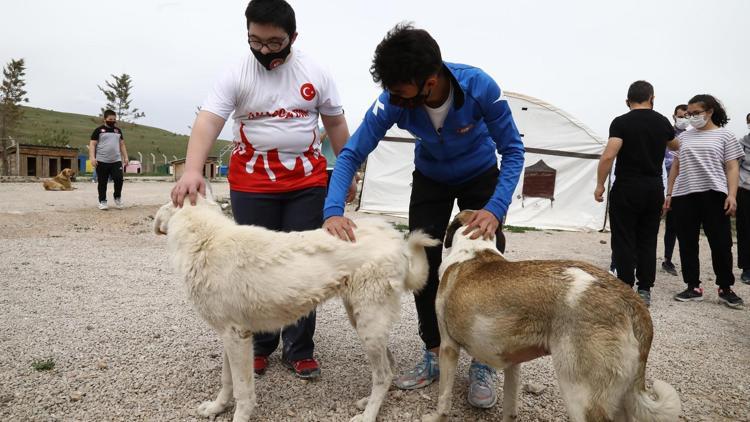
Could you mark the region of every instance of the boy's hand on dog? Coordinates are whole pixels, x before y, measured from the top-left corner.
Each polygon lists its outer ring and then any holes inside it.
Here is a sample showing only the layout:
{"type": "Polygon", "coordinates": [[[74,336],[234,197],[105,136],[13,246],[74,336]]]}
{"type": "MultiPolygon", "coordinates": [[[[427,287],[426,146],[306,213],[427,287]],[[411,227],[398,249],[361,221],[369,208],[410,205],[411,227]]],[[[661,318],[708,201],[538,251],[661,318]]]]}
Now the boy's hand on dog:
{"type": "Polygon", "coordinates": [[[472,234],[470,238],[474,240],[481,236],[486,240],[490,240],[494,239],[495,233],[499,226],[499,220],[490,212],[483,209],[473,213],[471,219],[466,223],[467,228],[463,232],[464,235],[472,234]]]}
{"type": "Polygon", "coordinates": [[[197,194],[199,193],[205,197],[206,191],[205,181],[201,173],[193,171],[186,171],[180,178],[171,191],[171,197],[173,204],[178,207],[182,207],[186,196],[189,198],[191,204],[195,205],[197,198],[197,194]]]}
{"type": "Polygon", "coordinates": [[[343,216],[334,216],[329,218],[324,222],[323,227],[328,233],[345,241],[355,242],[354,229],[358,226],[350,219],[343,216]]]}

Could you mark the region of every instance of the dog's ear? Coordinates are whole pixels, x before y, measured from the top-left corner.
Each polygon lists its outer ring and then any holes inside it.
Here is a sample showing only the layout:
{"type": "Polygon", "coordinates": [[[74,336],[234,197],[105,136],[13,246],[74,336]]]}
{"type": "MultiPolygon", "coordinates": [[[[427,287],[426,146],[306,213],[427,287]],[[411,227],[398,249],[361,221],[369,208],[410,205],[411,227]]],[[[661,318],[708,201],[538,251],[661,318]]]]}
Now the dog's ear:
{"type": "Polygon", "coordinates": [[[153,227],[155,235],[166,235],[168,230],[168,223],[172,215],[175,211],[174,206],[171,201],[170,202],[162,206],[157,212],[154,217],[154,223],[153,227]]]}
{"type": "Polygon", "coordinates": [[[456,216],[447,228],[445,238],[443,243],[445,248],[451,248],[455,232],[469,221],[474,212],[473,210],[464,210],[457,214],[456,216]]]}

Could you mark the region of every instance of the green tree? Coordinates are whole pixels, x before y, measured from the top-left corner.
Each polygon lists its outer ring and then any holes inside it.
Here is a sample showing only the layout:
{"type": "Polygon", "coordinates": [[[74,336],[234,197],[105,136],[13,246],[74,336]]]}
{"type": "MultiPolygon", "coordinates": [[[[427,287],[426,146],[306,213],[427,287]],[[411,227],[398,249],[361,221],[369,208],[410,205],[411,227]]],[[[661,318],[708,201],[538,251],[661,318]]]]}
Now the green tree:
{"type": "Polygon", "coordinates": [[[107,109],[111,109],[117,113],[117,118],[126,122],[131,122],[137,119],[145,116],[145,113],[141,112],[136,108],[131,109],[131,92],[133,88],[133,83],[131,77],[127,74],[123,74],[119,76],[111,75],[113,81],[105,81],[106,89],[98,85],[98,89],[105,95],[107,102],[106,106],[100,110],[102,114],[107,109]]]}
{"type": "Polygon", "coordinates": [[[3,81],[0,87],[0,148],[2,148],[4,158],[2,164],[4,176],[9,174],[9,158],[7,153],[7,149],[9,145],[9,137],[11,136],[23,117],[23,109],[21,105],[24,102],[28,102],[27,93],[24,89],[25,85],[25,63],[23,58],[16,60],[12,60],[3,68],[3,81]]]}

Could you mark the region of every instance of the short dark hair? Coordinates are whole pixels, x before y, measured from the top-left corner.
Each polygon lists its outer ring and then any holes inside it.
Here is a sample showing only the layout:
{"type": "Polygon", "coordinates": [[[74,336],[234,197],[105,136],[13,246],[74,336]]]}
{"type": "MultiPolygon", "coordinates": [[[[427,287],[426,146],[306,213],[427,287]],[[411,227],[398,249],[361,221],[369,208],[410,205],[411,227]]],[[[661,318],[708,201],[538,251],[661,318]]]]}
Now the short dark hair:
{"type": "Polygon", "coordinates": [[[296,32],[296,22],[295,13],[292,7],[284,0],[251,0],[245,10],[245,14],[248,30],[251,22],[259,24],[270,24],[284,29],[290,37],[296,32]]]}
{"type": "Polygon", "coordinates": [[[414,28],[411,23],[402,22],[398,24],[388,32],[384,39],[377,45],[370,70],[374,82],[380,83],[384,90],[403,83],[414,83],[421,84],[429,77],[439,71],[443,65],[440,49],[437,43],[427,31],[414,28]]]}
{"type": "Polygon", "coordinates": [[[627,99],[629,102],[638,103],[642,103],[649,100],[654,94],[654,89],[652,85],[648,82],[643,80],[639,80],[631,84],[628,90],[627,99]]]}
{"type": "Polygon", "coordinates": [[[691,104],[701,103],[706,110],[713,110],[711,119],[714,124],[720,127],[724,127],[730,120],[720,101],[713,96],[708,94],[702,94],[692,97],[688,103],[691,104]]]}
{"type": "Polygon", "coordinates": [[[676,106],[674,110],[673,115],[676,115],[678,110],[687,111],[688,107],[687,104],[680,104],[676,106]]]}
{"type": "Polygon", "coordinates": [[[103,115],[104,119],[105,119],[110,116],[115,116],[116,118],[116,112],[110,109],[108,109],[104,111],[103,115]]]}
{"type": "Polygon", "coordinates": [[[750,114],[749,112],[746,116],[746,120],[750,120],[750,114]]]}

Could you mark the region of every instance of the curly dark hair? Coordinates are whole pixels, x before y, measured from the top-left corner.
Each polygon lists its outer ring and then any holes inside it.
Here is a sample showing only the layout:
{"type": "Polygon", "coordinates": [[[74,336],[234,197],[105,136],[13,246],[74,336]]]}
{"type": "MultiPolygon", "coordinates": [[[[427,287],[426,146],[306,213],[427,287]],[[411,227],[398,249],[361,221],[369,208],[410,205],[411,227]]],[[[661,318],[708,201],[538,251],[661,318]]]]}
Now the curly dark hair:
{"type": "Polygon", "coordinates": [[[398,84],[411,83],[422,84],[426,79],[440,70],[443,64],[440,49],[437,43],[427,31],[414,28],[412,24],[403,21],[390,30],[376,48],[370,72],[375,83],[380,83],[385,90],[398,84]]]}
{"type": "Polygon", "coordinates": [[[711,119],[714,124],[720,127],[724,127],[730,120],[724,108],[718,99],[711,95],[707,94],[701,94],[695,96],[689,100],[689,104],[701,103],[706,110],[714,110],[711,119]]]}
{"type": "Polygon", "coordinates": [[[296,22],[295,13],[292,7],[284,0],[253,0],[249,2],[245,12],[246,21],[248,30],[251,22],[259,24],[269,24],[284,29],[290,37],[296,32],[296,22]]]}

